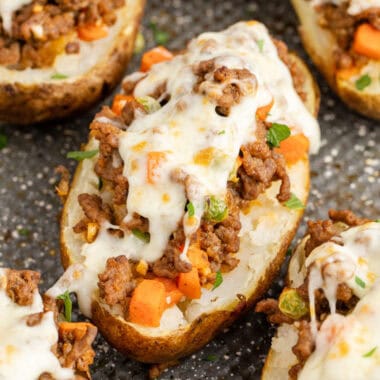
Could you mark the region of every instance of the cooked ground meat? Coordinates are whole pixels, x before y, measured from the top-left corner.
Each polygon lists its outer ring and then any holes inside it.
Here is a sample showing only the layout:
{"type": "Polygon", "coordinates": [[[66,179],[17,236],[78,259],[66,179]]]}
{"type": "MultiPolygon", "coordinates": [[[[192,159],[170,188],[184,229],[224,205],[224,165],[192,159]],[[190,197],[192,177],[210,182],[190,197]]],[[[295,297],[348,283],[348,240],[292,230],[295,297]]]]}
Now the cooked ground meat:
{"type": "Polygon", "coordinates": [[[336,210],[332,209],[330,210],[329,211],[329,216],[332,221],[337,222],[341,222],[346,224],[351,227],[356,226],[362,225],[371,221],[370,219],[362,218],[355,215],[352,211],[348,210],[336,210]]]}
{"type": "Polygon", "coordinates": [[[86,331],[76,330],[74,323],[73,329],[67,329],[59,328],[59,341],[56,350],[56,354],[62,366],[66,368],[70,368],[75,371],[77,376],[84,376],[84,378],[89,378],[89,365],[93,363],[95,353],[91,346],[91,345],[97,334],[97,328],[90,324],[86,324],[86,331]]]}
{"type": "Polygon", "coordinates": [[[13,69],[37,68],[51,66],[57,55],[64,51],[71,55],[79,52],[79,46],[78,41],[74,40],[77,28],[86,24],[93,24],[100,22],[111,27],[116,21],[116,10],[125,5],[125,0],[35,0],[15,12],[13,16],[10,35],[4,28],[0,17],[0,65],[12,66],[13,69]]]}
{"type": "Polygon", "coordinates": [[[178,230],[173,233],[173,235],[169,241],[163,255],[160,259],[153,263],[152,270],[155,275],[159,277],[175,278],[181,273],[185,273],[190,271],[192,267],[189,263],[185,262],[180,259],[180,255],[183,249],[185,241],[185,236],[182,226],[178,230]]]}
{"type": "Polygon", "coordinates": [[[278,300],[269,298],[270,299],[265,299],[258,302],[255,308],[255,311],[261,313],[265,313],[267,316],[270,323],[276,324],[280,324],[285,323],[292,324],[295,320],[283,314],[280,310],[278,306],[278,300]]]}
{"type": "Polygon", "coordinates": [[[98,285],[99,287],[100,296],[108,305],[112,306],[118,304],[123,308],[124,313],[127,313],[130,296],[136,285],[128,259],[124,256],[119,256],[117,257],[108,259],[106,265],[105,271],[98,275],[99,279],[98,285]]]}
{"type": "Polygon", "coordinates": [[[132,231],[132,230],[136,229],[142,232],[149,232],[149,220],[135,213],[130,221],[126,222],[123,223],[123,227],[132,231]]]}
{"type": "Polygon", "coordinates": [[[9,297],[16,303],[21,306],[29,306],[33,304],[34,293],[38,288],[38,284],[40,280],[40,273],[28,270],[20,270],[22,271],[8,269],[7,274],[7,281],[6,292],[9,297]]]}
{"type": "Polygon", "coordinates": [[[336,61],[336,66],[339,68],[349,68],[353,66],[359,66],[365,64],[368,59],[361,55],[355,53],[351,48],[356,28],[362,23],[369,23],[376,28],[380,30],[380,8],[371,8],[355,16],[347,14],[348,3],[344,3],[338,6],[331,4],[325,4],[317,8],[317,10],[320,14],[319,23],[322,27],[330,30],[337,40],[336,61]]]}

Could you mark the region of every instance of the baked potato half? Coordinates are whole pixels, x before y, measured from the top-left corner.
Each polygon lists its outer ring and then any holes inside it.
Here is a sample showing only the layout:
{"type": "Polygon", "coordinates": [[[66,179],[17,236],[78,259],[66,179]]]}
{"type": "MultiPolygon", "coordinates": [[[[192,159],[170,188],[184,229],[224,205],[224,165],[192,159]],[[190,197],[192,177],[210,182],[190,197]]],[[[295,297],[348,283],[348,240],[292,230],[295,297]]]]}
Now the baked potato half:
{"type": "MultiPolygon", "coordinates": [[[[322,73],[330,86],[342,100],[346,104],[355,111],[365,116],[376,119],[380,119],[380,89],[378,81],[380,70],[380,64],[379,55],[362,48],[362,41],[358,31],[370,32],[380,37],[380,31],[368,23],[371,17],[379,17],[380,9],[374,5],[372,9],[365,9],[359,14],[349,14],[349,2],[335,2],[335,5],[318,1],[298,0],[291,0],[300,21],[299,31],[305,48],[316,66],[322,73]],[[321,8],[315,8],[314,3],[323,4],[321,8]],[[339,43],[338,35],[346,37],[339,37],[343,41],[339,43]],[[321,9],[327,8],[326,14],[321,9]]],[[[371,35],[363,38],[365,44],[372,44],[371,35]]],[[[369,8],[370,4],[365,6],[369,8]]]]}
{"type": "Polygon", "coordinates": [[[50,66],[19,68],[15,65],[0,65],[0,120],[5,122],[19,124],[28,124],[66,117],[74,113],[86,110],[111,91],[120,81],[124,73],[128,62],[133,52],[134,44],[143,10],[145,0],[127,0],[124,6],[116,10],[116,21],[113,25],[108,27],[108,34],[99,39],[90,40],[98,36],[86,36],[79,39],[71,34],[69,36],[78,52],[68,54],[64,49],[66,36],[61,36],[57,43],[60,47],[60,52],[50,66]]]}
{"type": "Polygon", "coordinates": [[[190,354],[203,346],[253,304],[267,289],[278,272],[288,247],[297,229],[309,191],[309,140],[314,151],[318,148],[319,130],[315,118],[319,104],[319,93],[310,72],[298,57],[288,53],[283,44],[274,43],[263,25],[257,22],[241,22],[219,33],[206,33],[191,42],[186,52],[170,58],[168,52],[156,48],[143,57],[144,71],[148,60],[157,62],[157,52],[162,62],[150,66],[149,71],[130,74],[123,83],[124,94],[116,96],[112,109],[105,109],[97,115],[91,126],[91,138],[84,151],[96,154],[79,164],[63,209],[61,224],[61,255],[66,272],[51,291],[52,296],[68,289],[77,293],[82,312],[90,316],[106,339],[116,348],[131,358],[148,363],[165,363],[190,354]],[[258,156],[253,166],[258,168],[263,162],[272,165],[271,157],[275,157],[288,176],[280,178],[273,172],[266,185],[250,182],[258,192],[243,195],[242,178],[249,159],[236,128],[253,128],[259,155],[266,153],[261,162],[258,156]],[[106,212],[105,202],[115,202],[115,178],[107,180],[107,157],[115,157],[115,149],[119,155],[113,166],[122,165],[124,175],[128,180],[128,195],[123,200],[122,222],[117,221],[120,208],[112,205],[114,215],[111,221],[96,221],[85,204],[96,203],[97,212],[106,212]],[[169,284],[165,308],[155,320],[157,306],[151,306],[159,298],[157,281],[169,284]],[[163,157],[161,145],[173,138],[185,139],[175,143],[177,156],[165,178],[165,167],[173,150],[167,146],[163,157]],[[163,256],[155,249],[140,256],[135,255],[137,251],[146,249],[157,240],[159,236],[166,234],[163,256]],[[146,195],[135,198],[133,178],[137,178],[124,172],[128,168],[140,171],[143,184],[137,188],[146,195]],[[285,130],[285,135],[280,140],[291,142],[289,149],[277,142],[269,148],[270,133],[276,134],[273,127],[285,130]],[[288,67],[302,79],[298,91],[304,99],[304,104],[295,90],[288,67]],[[225,97],[231,80],[238,89],[240,100],[225,97]],[[128,151],[142,159],[143,167],[128,164],[136,161],[123,155],[128,151]],[[251,108],[244,100],[262,97],[262,103],[251,108]],[[194,171],[192,175],[183,173],[192,171],[182,161],[187,153],[194,171]],[[129,238],[139,244],[129,255],[127,246],[129,238]],[[129,273],[120,283],[114,274],[129,273]],[[170,199],[177,199],[174,208],[168,213],[170,199]],[[109,142],[114,143],[113,153],[104,149],[109,142]],[[164,230],[173,216],[177,214],[170,230],[164,230]],[[274,120],[298,126],[292,130],[274,120]],[[170,129],[159,130],[160,123],[169,123],[170,129]],[[230,144],[236,144],[234,153],[228,158],[230,144]],[[114,296],[121,289],[122,298],[115,302],[114,296]],[[122,286],[133,278],[134,283],[127,289],[122,286]],[[236,46],[242,43],[249,58],[236,46]],[[92,229],[95,222],[97,236],[93,239],[92,229]],[[144,191],[160,192],[157,197],[144,191]],[[201,191],[200,181],[209,189],[201,191]],[[226,168],[222,160],[232,160],[226,168]],[[225,170],[206,183],[219,170],[225,170]],[[181,293],[173,304],[173,296],[181,293]],[[218,148],[223,150],[223,154],[216,154],[218,148]],[[275,119],[270,121],[269,110],[275,119]],[[150,291],[140,290],[146,285],[150,291]],[[284,62],[279,58],[280,48],[284,62]],[[269,64],[271,71],[264,73],[269,64]],[[253,61],[258,64],[254,72],[253,61]],[[99,188],[99,175],[103,182],[99,188]],[[141,205],[145,210],[136,211],[141,205]],[[157,295],[153,302],[151,294],[157,295]],[[156,281],[155,288],[149,286],[156,281]]]}
{"type": "Polygon", "coordinates": [[[89,367],[93,362],[95,354],[91,346],[96,336],[97,328],[88,322],[71,322],[71,303],[69,294],[61,294],[56,299],[40,295],[38,288],[40,273],[29,270],[16,270],[5,268],[0,268],[0,300],[2,320],[0,327],[1,337],[0,348],[2,359],[0,363],[0,377],[5,380],[18,379],[32,380],[37,379],[91,379],[89,367]]]}
{"type": "Polygon", "coordinates": [[[289,263],[286,285],[278,300],[268,299],[257,304],[256,311],[268,313],[268,320],[279,325],[276,335],[272,340],[272,345],[266,360],[262,375],[263,380],[282,379],[310,379],[319,378],[330,379],[359,378],[366,372],[370,378],[376,378],[379,369],[373,349],[378,341],[377,331],[368,315],[376,317],[378,310],[376,299],[379,295],[377,255],[379,244],[380,225],[367,219],[359,218],[349,211],[330,210],[330,220],[324,221],[309,222],[309,232],[296,249],[289,263]],[[358,324],[360,339],[357,338],[358,324]],[[360,311],[367,310],[365,314],[360,311]]]}

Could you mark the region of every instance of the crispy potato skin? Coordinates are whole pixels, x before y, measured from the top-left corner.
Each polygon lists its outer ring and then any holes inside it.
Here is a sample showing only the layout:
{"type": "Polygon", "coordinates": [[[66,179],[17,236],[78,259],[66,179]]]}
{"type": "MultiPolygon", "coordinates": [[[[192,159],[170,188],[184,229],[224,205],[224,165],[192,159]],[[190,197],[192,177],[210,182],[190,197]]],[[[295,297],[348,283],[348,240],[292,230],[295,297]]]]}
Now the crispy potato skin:
{"type": "MultiPolygon", "coordinates": [[[[246,298],[236,296],[226,308],[201,315],[189,325],[174,332],[170,332],[166,335],[154,336],[143,335],[133,327],[133,325],[114,315],[95,298],[92,304],[92,320],[102,334],[109,343],[127,356],[142,362],[151,363],[163,363],[175,360],[188,355],[196,351],[206,344],[227,326],[233,322],[243,313],[249,310],[266,291],[280,271],[288,247],[294,237],[303,214],[303,210],[293,211],[296,216],[296,221],[289,232],[282,237],[281,245],[271,262],[268,262],[264,273],[246,298]]],[[[62,213],[61,224],[61,257],[62,263],[65,268],[74,263],[78,257],[76,252],[70,252],[69,244],[66,240],[66,229],[70,226],[68,213],[72,212],[72,201],[76,199],[78,184],[82,179],[82,171],[84,171],[84,161],[82,161],[77,168],[69,194],[62,213]]],[[[319,90],[306,65],[297,57],[293,56],[307,76],[305,86],[309,97],[307,104],[308,109],[316,116],[319,108],[319,90]]],[[[307,174],[309,171],[309,159],[304,159],[302,163],[307,174]]],[[[310,184],[308,175],[304,180],[305,189],[308,194],[310,184]]],[[[300,200],[306,203],[306,197],[300,200]]],[[[93,149],[93,146],[89,145],[88,149],[93,149]]]]}
{"type": "Polygon", "coordinates": [[[310,4],[304,0],[292,0],[292,3],[298,15],[301,25],[299,29],[300,35],[305,49],[310,56],[313,62],[325,77],[328,83],[333,90],[350,108],[363,115],[375,119],[380,120],[380,94],[372,94],[365,91],[359,91],[348,81],[337,77],[334,60],[333,52],[337,44],[334,36],[328,30],[320,28],[317,24],[317,18],[309,14],[309,12],[314,12],[310,4]],[[327,48],[319,43],[322,35],[324,40],[330,42],[327,48]],[[312,27],[313,31],[309,28],[312,27]]]}
{"type": "Polygon", "coordinates": [[[115,40],[109,55],[101,60],[89,71],[74,81],[63,81],[55,83],[45,83],[26,85],[20,83],[0,82],[0,120],[10,123],[24,125],[63,118],[75,113],[79,113],[89,108],[106,95],[120,82],[124,74],[126,66],[133,53],[134,43],[143,11],[145,0],[139,0],[138,6],[131,9],[134,14],[132,18],[133,26],[127,34],[123,33],[124,27],[115,40]]]}

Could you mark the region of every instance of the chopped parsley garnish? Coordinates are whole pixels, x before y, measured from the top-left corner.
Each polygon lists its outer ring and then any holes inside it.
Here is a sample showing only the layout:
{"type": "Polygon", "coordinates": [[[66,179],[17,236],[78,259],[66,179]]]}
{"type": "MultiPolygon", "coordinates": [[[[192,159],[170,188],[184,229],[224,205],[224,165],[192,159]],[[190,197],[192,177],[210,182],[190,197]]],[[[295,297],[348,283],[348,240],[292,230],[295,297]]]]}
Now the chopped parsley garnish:
{"type": "Polygon", "coordinates": [[[168,33],[159,29],[156,24],[157,23],[151,22],[149,24],[149,28],[152,30],[154,39],[156,43],[160,45],[164,45],[168,42],[170,37],[168,33]]]}
{"type": "Polygon", "coordinates": [[[220,286],[223,282],[223,277],[221,272],[220,270],[216,272],[216,276],[214,284],[212,290],[214,290],[220,286]]]}
{"type": "Polygon", "coordinates": [[[30,231],[26,228],[20,228],[19,230],[18,228],[18,233],[20,236],[24,236],[25,237],[29,235],[30,233],[30,231]]]}
{"type": "Polygon", "coordinates": [[[216,355],[212,354],[208,355],[203,359],[206,361],[213,362],[217,360],[219,358],[216,355]]]}
{"type": "Polygon", "coordinates": [[[289,256],[289,258],[292,254],[292,250],[293,249],[289,248],[288,249],[286,252],[286,256],[289,256]]]}
{"type": "Polygon", "coordinates": [[[378,220],[375,220],[376,223],[380,223],[380,219],[376,219],[378,220]]]}
{"type": "Polygon", "coordinates": [[[134,236],[146,243],[149,243],[150,241],[150,234],[147,232],[142,232],[141,230],[137,229],[132,229],[132,232],[134,236]]]}
{"type": "Polygon", "coordinates": [[[136,37],[134,50],[134,54],[137,54],[141,53],[144,49],[145,45],[145,40],[143,34],[140,32],[139,32],[136,37]]]}
{"type": "Polygon", "coordinates": [[[372,80],[370,76],[367,74],[366,74],[362,76],[357,80],[356,80],[355,84],[356,88],[360,91],[362,91],[371,84],[372,80]]]}
{"type": "Polygon", "coordinates": [[[189,217],[193,217],[195,214],[195,210],[194,206],[192,202],[189,202],[187,205],[187,209],[188,215],[189,217]]]}
{"type": "Polygon", "coordinates": [[[377,349],[377,346],[376,346],[369,351],[363,355],[361,356],[365,358],[371,357],[374,354],[377,349]]]}
{"type": "Polygon", "coordinates": [[[291,133],[289,127],[286,125],[277,123],[273,123],[267,133],[267,142],[271,148],[279,147],[279,146],[281,142],[289,137],[291,133]]]}
{"type": "Polygon", "coordinates": [[[1,150],[7,146],[8,140],[6,135],[2,133],[0,133],[0,150],[1,150]]]}
{"type": "Polygon", "coordinates": [[[223,131],[219,131],[218,134],[219,135],[224,135],[225,134],[225,130],[221,130],[223,131]]]}
{"type": "Polygon", "coordinates": [[[257,44],[259,48],[260,53],[263,53],[264,43],[265,41],[262,39],[258,40],[257,39],[257,44]]]}
{"type": "Polygon", "coordinates": [[[51,74],[51,79],[56,80],[60,80],[67,79],[68,77],[67,75],[60,73],[56,73],[52,75],[51,74]]]}
{"type": "Polygon", "coordinates": [[[296,195],[292,193],[290,199],[284,203],[285,206],[290,209],[295,210],[300,210],[305,208],[305,206],[302,202],[296,195]]]}
{"type": "Polygon", "coordinates": [[[355,277],[355,283],[360,287],[364,289],[366,286],[366,284],[360,277],[356,276],[355,277]]]}
{"type": "Polygon", "coordinates": [[[137,102],[139,102],[144,108],[147,113],[150,114],[154,112],[159,110],[161,107],[160,103],[155,99],[152,97],[149,96],[146,96],[142,97],[136,98],[137,102]]]}
{"type": "Polygon", "coordinates": [[[71,322],[72,316],[72,302],[70,297],[70,293],[68,290],[64,293],[62,294],[57,297],[57,299],[65,301],[64,302],[64,315],[65,319],[67,322],[71,322]]]}
{"type": "Polygon", "coordinates": [[[68,152],[66,157],[72,159],[76,159],[74,160],[80,161],[94,157],[99,152],[97,148],[96,150],[82,151],[74,151],[68,152]]]}

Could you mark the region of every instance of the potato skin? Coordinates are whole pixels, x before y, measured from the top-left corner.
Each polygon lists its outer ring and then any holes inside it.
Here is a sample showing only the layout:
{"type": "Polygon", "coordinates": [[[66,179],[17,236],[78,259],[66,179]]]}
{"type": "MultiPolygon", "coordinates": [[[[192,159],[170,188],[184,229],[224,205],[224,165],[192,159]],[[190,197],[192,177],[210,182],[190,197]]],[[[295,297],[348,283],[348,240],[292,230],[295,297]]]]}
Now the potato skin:
{"type": "Polygon", "coordinates": [[[320,28],[317,24],[317,17],[313,17],[307,12],[315,12],[310,5],[304,0],[292,0],[292,3],[297,13],[301,23],[299,30],[302,41],[306,51],[310,56],[313,62],[322,73],[332,89],[341,99],[345,103],[352,109],[361,114],[370,118],[380,120],[380,94],[372,94],[365,91],[359,91],[349,81],[339,78],[336,74],[335,62],[333,54],[334,50],[337,45],[335,38],[328,30],[320,28]],[[324,40],[330,42],[328,48],[320,44],[321,35],[324,40]]]}
{"type": "Polygon", "coordinates": [[[26,85],[20,83],[0,82],[0,120],[8,123],[26,125],[66,117],[75,113],[79,113],[89,108],[111,91],[122,79],[127,64],[133,53],[133,48],[144,6],[145,0],[139,0],[137,6],[131,9],[132,17],[127,21],[133,23],[133,27],[129,29],[130,33],[124,34],[122,29],[114,41],[114,45],[109,55],[101,60],[89,71],[74,81],[58,81],[54,83],[45,83],[26,85]]]}
{"type": "MultiPolygon", "coordinates": [[[[128,323],[121,318],[111,314],[109,310],[101,304],[96,296],[92,304],[92,320],[106,340],[114,347],[127,356],[139,361],[149,363],[166,363],[187,356],[201,348],[217,335],[222,330],[233,322],[243,313],[249,310],[268,289],[279,272],[285,257],[287,249],[295,235],[304,210],[288,211],[296,214],[294,224],[287,234],[280,237],[281,243],[271,262],[268,262],[264,273],[256,283],[251,285],[250,291],[244,296],[237,295],[225,309],[216,310],[210,313],[205,313],[200,316],[189,325],[174,332],[157,336],[144,335],[135,329],[132,324],[128,323]]],[[[67,235],[70,226],[68,214],[73,212],[73,207],[85,170],[83,160],[77,168],[69,194],[62,213],[61,224],[61,260],[65,268],[74,263],[78,260],[78,252],[72,252],[69,247],[70,243],[67,239],[72,237],[67,235]]],[[[316,116],[319,108],[319,90],[313,78],[305,65],[299,58],[293,57],[307,76],[305,84],[305,90],[310,98],[307,103],[308,110],[316,116]]],[[[302,162],[305,174],[303,186],[307,195],[309,191],[309,160],[305,158],[302,162]]],[[[93,141],[84,149],[94,149],[93,141]]],[[[306,195],[301,201],[307,203],[306,195]]]]}

